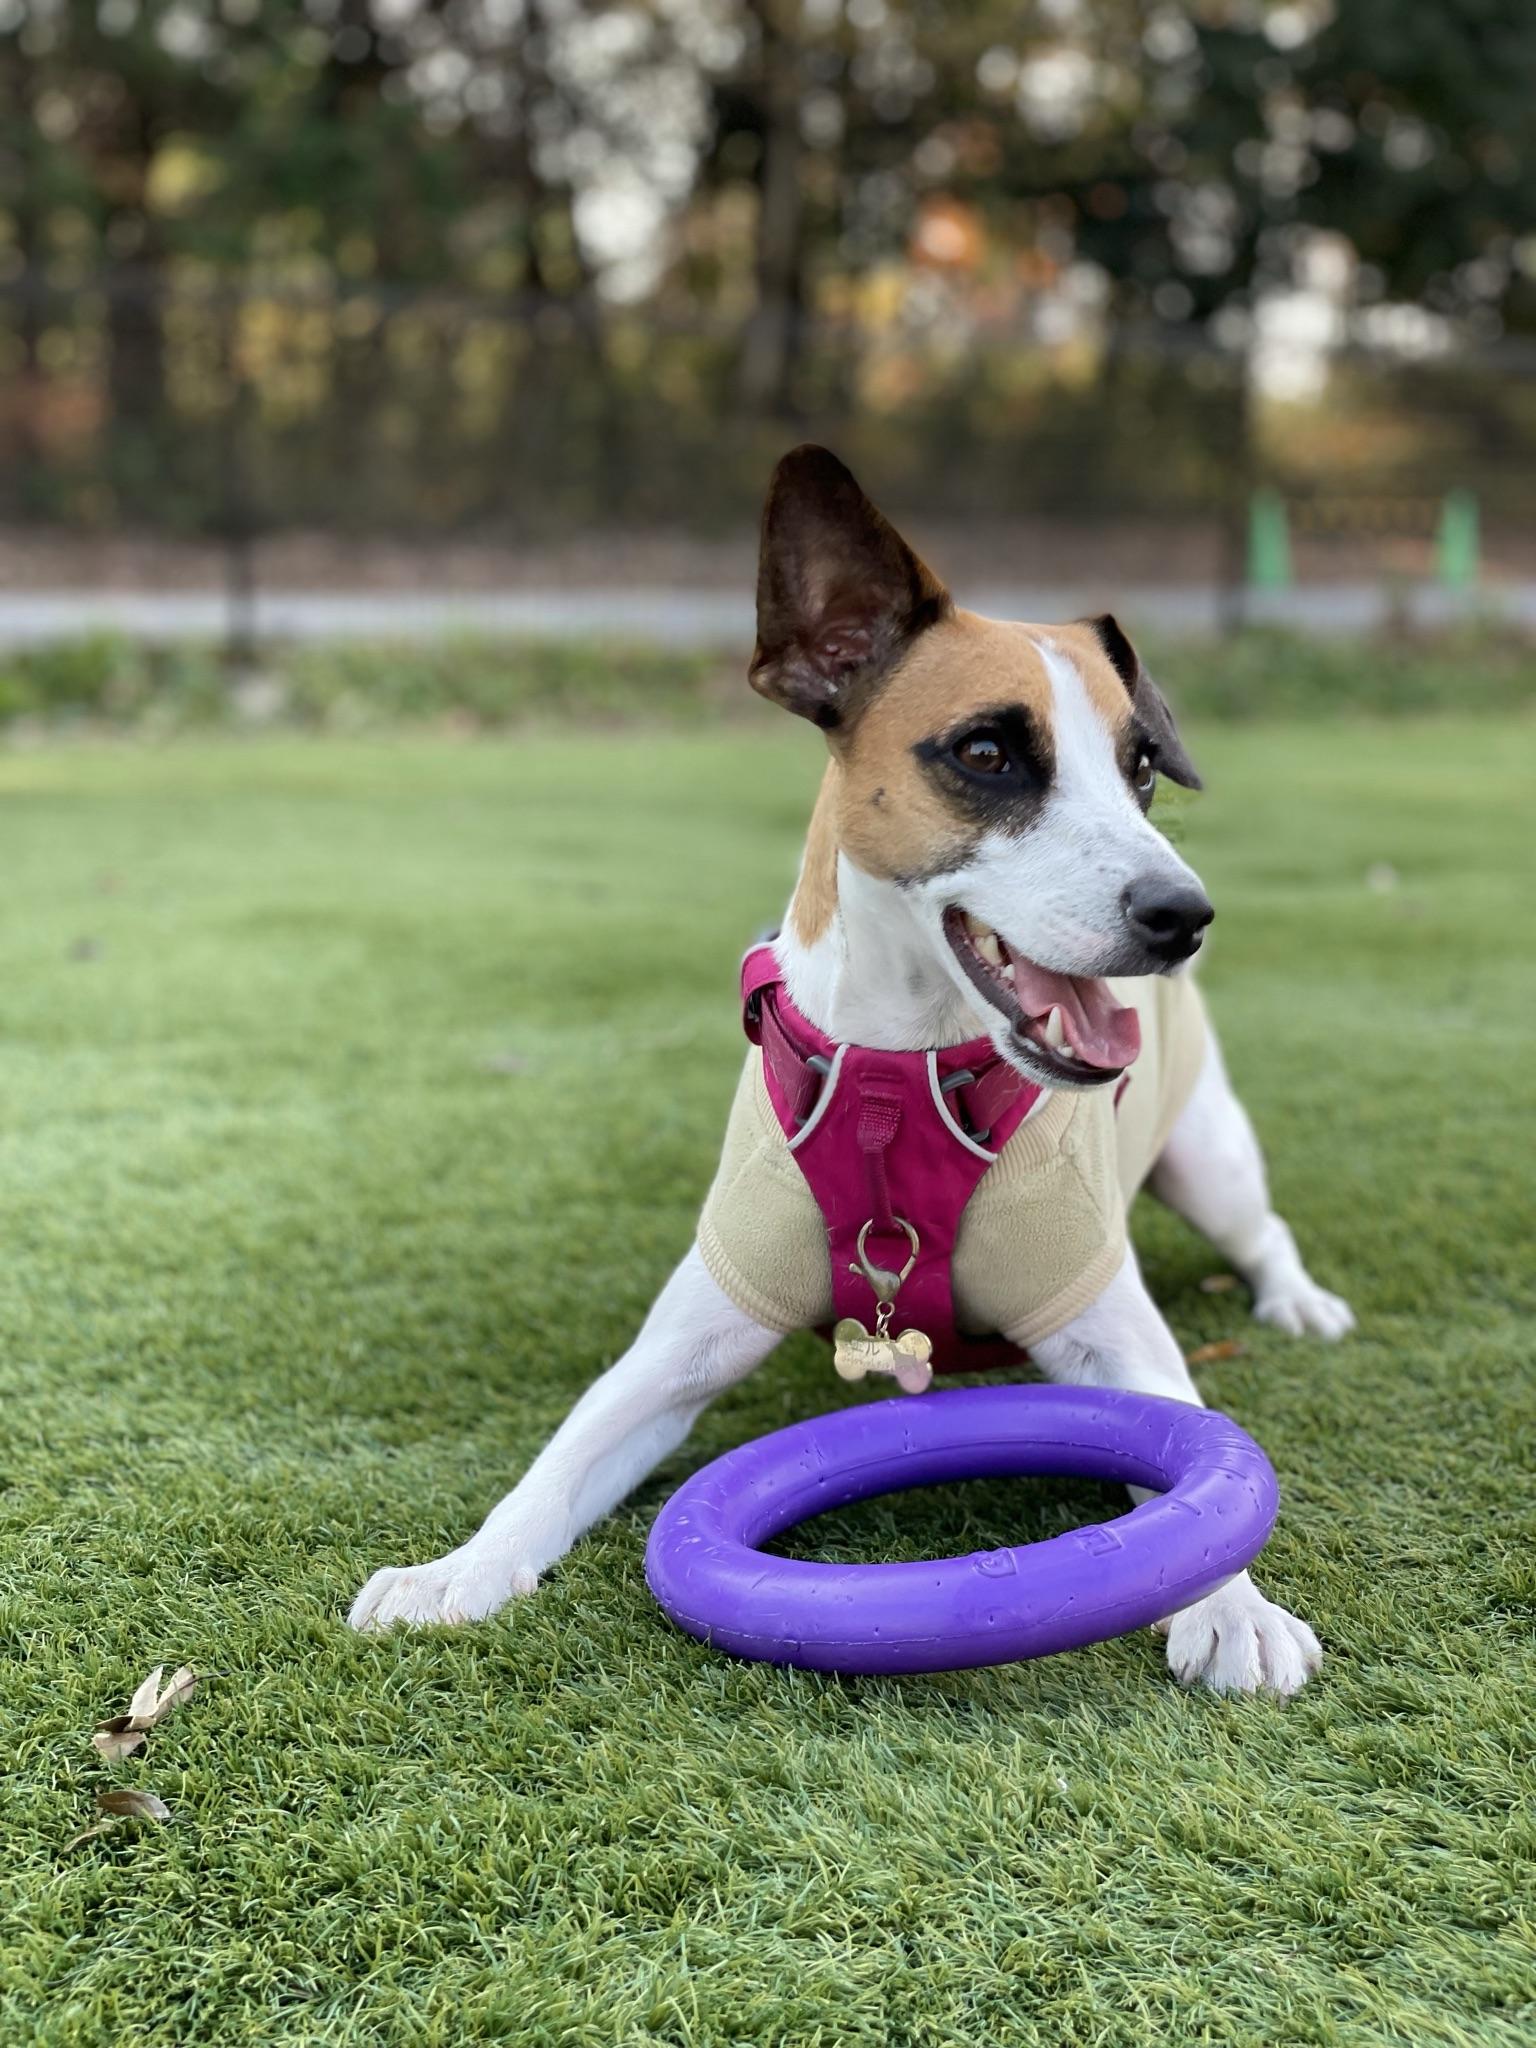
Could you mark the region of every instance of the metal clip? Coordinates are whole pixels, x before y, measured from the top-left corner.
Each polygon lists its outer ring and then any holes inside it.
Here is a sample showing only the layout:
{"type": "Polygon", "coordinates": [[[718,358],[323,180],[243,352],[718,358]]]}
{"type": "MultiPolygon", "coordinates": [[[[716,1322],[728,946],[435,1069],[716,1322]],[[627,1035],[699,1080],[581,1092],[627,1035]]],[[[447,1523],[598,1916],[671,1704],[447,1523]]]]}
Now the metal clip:
{"type": "Polygon", "coordinates": [[[909,1257],[899,1273],[873,1265],[865,1251],[867,1238],[874,1225],[874,1218],[867,1221],[861,1229],[856,1244],[856,1261],[849,1269],[861,1273],[875,1293],[878,1303],[892,1303],[899,1288],[913,1270],[917,1261],[920,1243],[917,1232],[905,1219],[897,1217],[892,1220],[906,1235],[911,1248],[909,1257]]]}

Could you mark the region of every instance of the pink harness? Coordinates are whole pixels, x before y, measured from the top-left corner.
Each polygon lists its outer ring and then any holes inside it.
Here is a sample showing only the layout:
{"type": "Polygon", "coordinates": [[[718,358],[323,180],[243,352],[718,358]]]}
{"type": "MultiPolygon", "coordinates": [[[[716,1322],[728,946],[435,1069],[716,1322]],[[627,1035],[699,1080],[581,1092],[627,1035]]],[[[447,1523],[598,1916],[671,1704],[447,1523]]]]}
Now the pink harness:
{"type": "Polygon", "coordinates": [[[969,1337],[955,1328],[952,1265],[962,1213],[981,1179],[1042,1091],[1006,1062],[986,1037],[940,1050],[899,1053],[834,1042],[797,1011],[788,997],[770,944],[749,951],[742,968],[744,1023],[749,1040],[761,1047],[768,1095],[790,1148],[823,1215],[829,1239],[835,1315],[868,1320],[877,1306],[876,1278],[898,1279],[893,1337],[902,1329],[923,1331],[932,1340],[935,1371],[958,1372],[1018,1363],[1023,1354],[1003,1339],[969,1337]]]}

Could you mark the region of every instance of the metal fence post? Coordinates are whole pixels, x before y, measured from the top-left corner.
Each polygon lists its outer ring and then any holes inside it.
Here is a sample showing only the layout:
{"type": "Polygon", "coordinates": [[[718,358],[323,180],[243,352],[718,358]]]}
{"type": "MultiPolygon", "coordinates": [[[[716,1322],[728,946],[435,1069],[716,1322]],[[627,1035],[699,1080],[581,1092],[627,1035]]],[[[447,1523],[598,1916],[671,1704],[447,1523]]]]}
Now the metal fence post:
{"type": "Polygon", "coordinates": [[[233,677],[254,666],[257,654],[258,625],[254,519],[248,465],[248,442],[251,395],[240,343],[241,301],[238,292],[231,295],[226,315],[225,346],[231,393],[221,421],[219,521],[223,546],[225,605],[224,660],[233,677]]]}
{"type": "Polygon", "coordinates": [[[1262,591],[1280,591],[1291,588],[1293,576],[1288,520],[1284,501],[1279,492],[1270,487],[1254,491],[1250,501],[1248,544],[1248,583],[1251,588],[1262,591]]]}
{"type": "Polygon", "coordinates": [[[1469,489],[1456,488],[1446,494],[1441,507],[1436,538],[1436,560],[1438,577],[1443,587],[1464,592],[1477,587],[1480,571],[1480,525],[1478,499],[1469,489]]]}

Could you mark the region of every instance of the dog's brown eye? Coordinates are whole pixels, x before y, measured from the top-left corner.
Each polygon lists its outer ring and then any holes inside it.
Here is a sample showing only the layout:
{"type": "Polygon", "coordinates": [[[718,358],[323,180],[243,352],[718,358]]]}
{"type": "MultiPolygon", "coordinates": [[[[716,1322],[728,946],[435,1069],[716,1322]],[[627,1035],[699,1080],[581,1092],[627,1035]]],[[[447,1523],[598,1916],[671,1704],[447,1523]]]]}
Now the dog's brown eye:
{"type": "Polygon", "coordinates": [[[997,774],[1006,771],[1011,765],[1006,749],[999,735],[994,731],[988,729],[969,734],[957,742],[952,750],[958,763],[969,772],[983,774],[997,774]]]}
{"type": "Polygon", "coordinates": [[[1132,776],[1133,785],[1138,795],[1146,797],[1152,793],[1156,779],[1156,771],[1150,756],[1144,752],[1137,757],[1132,776]]]}

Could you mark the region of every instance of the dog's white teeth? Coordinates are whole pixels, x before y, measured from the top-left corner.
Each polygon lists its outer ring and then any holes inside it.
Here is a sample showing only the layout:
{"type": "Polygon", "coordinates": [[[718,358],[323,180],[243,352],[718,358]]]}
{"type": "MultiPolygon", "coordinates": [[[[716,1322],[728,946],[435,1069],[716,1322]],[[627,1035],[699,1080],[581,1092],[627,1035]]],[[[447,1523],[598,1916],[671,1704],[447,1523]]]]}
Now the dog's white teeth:
{"type": "Polygon", "coordinates": [[[1015,963],[1010,959],[1004,963],[1002,971],[1004,977],[1010,984],[1015,981],[1016,973],[1015,963]]]}
{"type": "Polygon", "coordinates": [[[974,939],[976,949],[987,962],[996,968],[1002,966],[1002,954],[1000,944],[995,932],[986,929],[974,939]]]}
{"type": "Polygon", "coordinates": [[[1044,1043],[1053,1050],[1063,1050],[1066,1045],[1065,1031],[1060,1006],[1053,1006],[1048,1017],[1043,1034],[1044,1043]]]}

